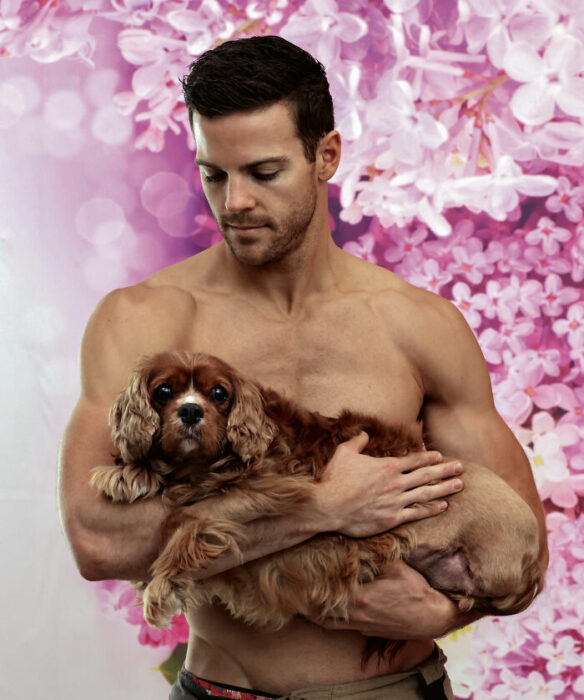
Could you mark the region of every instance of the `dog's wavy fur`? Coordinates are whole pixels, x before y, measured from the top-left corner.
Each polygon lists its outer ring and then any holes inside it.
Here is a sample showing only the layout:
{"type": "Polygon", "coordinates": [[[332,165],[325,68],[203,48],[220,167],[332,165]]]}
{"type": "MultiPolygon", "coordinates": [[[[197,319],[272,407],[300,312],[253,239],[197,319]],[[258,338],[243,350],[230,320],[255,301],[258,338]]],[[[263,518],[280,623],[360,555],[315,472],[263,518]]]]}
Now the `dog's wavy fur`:
{"type": "Polygon", "coordinates": [[[189,576],[226,551],[239,552],[238,544],[246,543],[245,524],[257,519],[295,513],[309,503],[313,492],[337,446],[365,429],[370,439],[364,453],[376,456],[400,456],[423,447],[421,433],[385,424],[372,417],[345,411],[336,419],[305,410],[284,397],[246,378],[216,357],[183,351],[144,357],[111,410],[112,438],[118,453],[115,466],[96,467],[91,478],[93,485],[114,501],[128,502],[162,493],[163,499],[175,507],[162,527],[160,554],[152,566],[150,580],[137,585],[143,593],[145,619],[155,627],[168,626],[173,615],[187,607],[220,600],[233,616],[253,625],[282,628],[294,615],[346,617],[348,606],[359,584],[372,581],[389,561],[402,559],[425,575],[432,585],[456,601],[460,610],[502,615],[516,613],[528,606],[543,586],[543,573],[538,563],[538,527],[531,509],[505,482],[488,469],[465,461],[464,491],[450,497],[448,509],[440,515],[407,524],[376,536],[360,539],[325,533],[293,547],[196,582],[189,576]],[[185,401],[199,405],[204,417],[195,425],[187,426],[178,416],[178,410],[185,401]],[[217,517],[202,516],[197,510],[197,503],[215,499],[217,517]],[[172,397],[166,402],[157,401],[155,391],[162,383],[172,386],[172,397]],[[227,395],[223,402],[213,401],[210,391],[220,385],[227,395]]]}

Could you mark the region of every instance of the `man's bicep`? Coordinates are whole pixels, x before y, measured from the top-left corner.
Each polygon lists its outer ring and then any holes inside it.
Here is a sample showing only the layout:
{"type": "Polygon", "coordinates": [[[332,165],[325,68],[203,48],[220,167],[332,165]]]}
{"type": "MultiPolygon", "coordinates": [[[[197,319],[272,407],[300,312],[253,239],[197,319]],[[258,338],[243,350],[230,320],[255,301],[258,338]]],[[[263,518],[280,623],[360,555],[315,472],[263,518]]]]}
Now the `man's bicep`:
{"type": "Polygon", "coordinates": [[[94,406],[109,406],[126,384],[131,369],[139,353],[138,346],[141,333],[136,319],[132,318],[132,310],[122,290],[116,290],[104,298],[98,305],[89,320],[82,340],[80,358],[81,383],[82,399],[94,406]]]}
{"type": "Polygon", "coordinates": [[[439,450],[443,454],[464,460],[474,461],[491,469],[507,482],[529,505],[538,519],[543,541],[545,537],[545,523],[541,501],[537,492],[530,465],[525,452],[510,429],[496,410],[487,366],[477,341],[457,310],[450,317],[450,325],[437,360],[436,355],[428,360],[427,366],[432,374],[427,377],[427,393],[422,413],[423,426],[428,447],[439,450]]]}

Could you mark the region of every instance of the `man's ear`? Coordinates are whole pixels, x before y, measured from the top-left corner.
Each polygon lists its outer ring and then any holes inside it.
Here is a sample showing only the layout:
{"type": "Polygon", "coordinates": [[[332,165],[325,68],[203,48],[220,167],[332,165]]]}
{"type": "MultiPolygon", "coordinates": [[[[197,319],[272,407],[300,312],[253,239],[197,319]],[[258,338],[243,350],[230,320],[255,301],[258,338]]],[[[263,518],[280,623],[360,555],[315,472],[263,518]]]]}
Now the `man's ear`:
{"type": "Polygon", "coordinates": [[[316,169],[319,180],[328,181],[334,174],[337,170],[341,154],[341,138],[338,131],[332,130],[322,137],[319,143],[316,154],[316,169]]]}

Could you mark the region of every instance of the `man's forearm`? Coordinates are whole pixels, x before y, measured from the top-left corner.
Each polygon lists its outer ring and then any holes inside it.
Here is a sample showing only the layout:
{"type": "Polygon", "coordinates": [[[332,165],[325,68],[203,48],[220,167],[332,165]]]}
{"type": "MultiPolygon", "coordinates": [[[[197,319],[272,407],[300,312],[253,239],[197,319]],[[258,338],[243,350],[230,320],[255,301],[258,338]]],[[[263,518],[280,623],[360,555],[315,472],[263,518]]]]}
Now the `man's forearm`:
{"type": "MultiPolygon", "coordinates": [[[[159,554],[160,532],[166,517],[175,510],[164,505],[159,497],[127,504],[117,504],[96,495],[95,501],[76,508],[77,516],[66,518],[69,522],[64,524],[69,536],[79,569],[83,576],[90,580],[118,579],[138,581],[148,579],[150,567],[159,554]]],[[[245,538],[237,543],[238,549],[226,552],[208,563],[205,568],[192,573],[195,579],[203,579],[247,562],[293,546],[315,535],[324,528],[306,507],[291,515],[263,518],[245,524],[245,538]]],[[[220,519],[224,515],[221,499],[208,499],[185,509],[202,520],[220,519]]]]}
{"type": "Polygon", "coordinates": [[[116,504],[96,495],[94,502],[68,509],[69,513],[63,515],[63,524],[69,538],[80,573],[88,580],[118,579],[127,580],[143,580],[148,577],[149,568],[158,554],[159,530],[168,513],[168,508],[164,506],[158,497],[130,504],[116,504]]]}
{"type": "Polygon", "coordinates": [[[296,515],[287,515],[275,517],[258,519],[245,525],[245,542],[238,542],[238,551],[228,551],[206,564],[204,568],[193,572],[193,578],[199,580],[225,571],[253,560],[287,549],[307,540],[317,534],[321,530],[313,519],[296,515]]]}

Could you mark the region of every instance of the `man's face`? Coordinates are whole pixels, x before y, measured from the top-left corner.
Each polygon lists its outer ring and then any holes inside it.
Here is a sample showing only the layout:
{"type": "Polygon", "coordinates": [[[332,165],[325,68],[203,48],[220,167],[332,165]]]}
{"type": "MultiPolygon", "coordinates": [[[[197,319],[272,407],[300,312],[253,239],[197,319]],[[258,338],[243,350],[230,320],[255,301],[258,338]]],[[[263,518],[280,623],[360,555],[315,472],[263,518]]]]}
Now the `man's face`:
{"type": "Polygon", "coordinates": [[[314,163],[307,162],[288,107],[285,103],[277,103],[267,108],[208,119],[195,113],[193,117],[193,130],[197,148],[196,161],[200,168],[203,188],[213,214],[224,238],[234,255],[240,262],[251,265],[261,265],[282,260],[302,244],[315,213],[317,198],[317,190],[314,163]]]}

